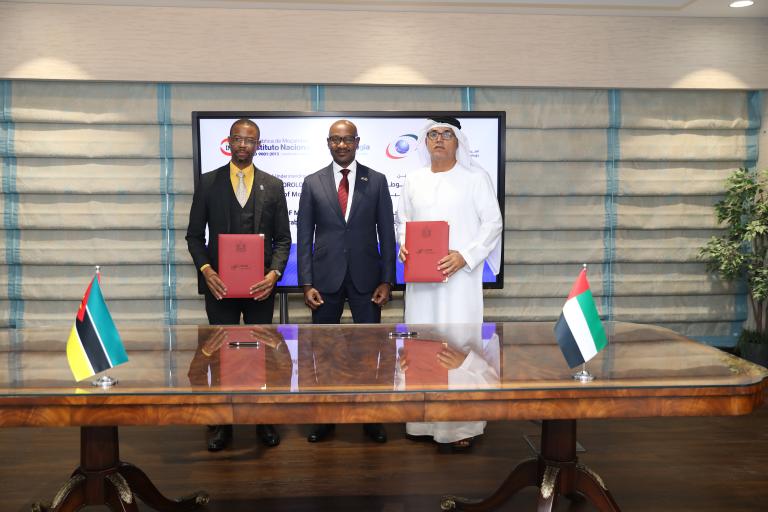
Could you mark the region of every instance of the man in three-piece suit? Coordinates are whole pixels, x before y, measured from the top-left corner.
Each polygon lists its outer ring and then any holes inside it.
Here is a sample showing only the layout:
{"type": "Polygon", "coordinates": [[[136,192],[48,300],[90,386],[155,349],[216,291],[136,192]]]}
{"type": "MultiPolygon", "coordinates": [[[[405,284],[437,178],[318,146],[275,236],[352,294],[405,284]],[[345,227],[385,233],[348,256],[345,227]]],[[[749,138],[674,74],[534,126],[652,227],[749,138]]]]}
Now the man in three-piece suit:
{"type": "MultiPolygon", "coordinates": [[[[291,247],[291,237],[283,182],[253,166],[253,157],[259,146],[260,131],[257,125],[249,119],[239,119],[231,126],[229,138],[232,161],[213,171],[203,174],[194,193],[186,237],[188,248],[198,272],[198,292],[204,296],[207,315],[210,325],[239,324],[242,318],[245,324],[271,324],[274,307],[274,287],[284,271],[291,247]],[[264,234],[264,279],[250,286],[251,298],[226,298],[227,288],[217,273],[218,265],[218,234],[264,234]],[[208,228],[208,244],[205,239],[206,224],[208,228]]],[[[213,426],[207,449],[214,452],[223,449],[231,440],[232,425],[213,426]]],[[[276,446],[281,441],[277,432],[271,425],[258,425],[257,434],[266,446],[276,446]]]]}
{"type": "MultiPolygon", "coordinates": [[[[348,302],[355,323],[380,323],[381,307],[388,302],[395,277],[395,247],[393,210],[387,177],[355,161],[359,140],[356,126],[348,120],[338,120],[330,126],[327,144],[333,160],[331,164],[308,176],[304,180],[299,205],[297,230],[298,282],[303,287],[305,302],[312,310],[313,323],[322,324],[339,323],[344,307],[344,301],[348,302]]],[[[386,432],[381,424],[366,424],[363,431],[376,442],[386,442],[386,432]]],[[[319,442],[333,430],[333,425],[316,425],[308,437],[309,442],[319,442]]]]}

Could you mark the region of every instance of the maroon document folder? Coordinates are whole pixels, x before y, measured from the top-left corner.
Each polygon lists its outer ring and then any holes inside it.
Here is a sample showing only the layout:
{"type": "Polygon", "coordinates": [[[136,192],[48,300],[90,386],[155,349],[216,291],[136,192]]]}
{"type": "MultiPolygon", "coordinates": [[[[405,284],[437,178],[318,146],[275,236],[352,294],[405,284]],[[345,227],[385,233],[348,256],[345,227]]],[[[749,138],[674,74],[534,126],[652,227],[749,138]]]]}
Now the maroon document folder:
{"type": "Polygon", "coordinates": [[[227,334],[227,343],[220,348],[220,386],[253,389],[263,389],[266,385],[266,346],[262,343],[258,343],[251,334],[249,327],[225,327],[227,334]],[[244,342],[240,347],[230,345],[231,343],[244,342]]]}
{"type": "Polygon", "coordinates": [[[240,298],[253,297],[249,292],[250,286],[264,279],[264,238],[262,234],[220,234],[218,240],[218,274],[227,287],[227,293],[225,298],[240,298]]]}
{"type": "Polygon", "coordinates": [[[404,266],[404,282],[443,282],[448,279],[437,269],[438,261],[448,254],[449,232],[449,224],[444,221],[408,221],[406,227],[405,246],[408,252],[404,266]]]}
{"type": "Polygon", "coordinates": [[[434,340],[404,339],[404,350],[407,360],[407,368],[405,372],[405,382],[406,388],[411,390],[419,388],[448,386],[448,369],[441,365],[437,357],[438,353],[443,349],[444,342],[434,340]]]}

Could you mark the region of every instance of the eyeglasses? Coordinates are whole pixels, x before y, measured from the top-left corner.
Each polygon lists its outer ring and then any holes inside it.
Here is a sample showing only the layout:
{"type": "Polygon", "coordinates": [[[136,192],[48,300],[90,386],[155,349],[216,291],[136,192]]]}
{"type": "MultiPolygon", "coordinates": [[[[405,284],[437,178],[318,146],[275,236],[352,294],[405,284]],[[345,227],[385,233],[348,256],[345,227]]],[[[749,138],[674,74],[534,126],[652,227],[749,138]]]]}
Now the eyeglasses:
{"type": "Polygon", "coordinates": [[[452,130],[448,130],[441,132],[434,130],[430,130],[426,135],[430,140],[435,141],[442,136],[442,139],[447,141],[455,138],[455,134],[452,130]]]}
{"type": "Polygon", "coordinates": [[[332,145],[337,146],[343,142],[347,145],[351,145],[355,143],[358,139],[358,137],[348,136],[343,137],[337,136],[331,136],[326,140],[332,145]]]}
{"type": "Polygon", "coordinates": [[[259,139],[251,138],[246,138],[238,136],[229,137],[230,144],[234,144],[238,145],[243,144],[250,146],[254,146],[259,143],[259,139]]]}

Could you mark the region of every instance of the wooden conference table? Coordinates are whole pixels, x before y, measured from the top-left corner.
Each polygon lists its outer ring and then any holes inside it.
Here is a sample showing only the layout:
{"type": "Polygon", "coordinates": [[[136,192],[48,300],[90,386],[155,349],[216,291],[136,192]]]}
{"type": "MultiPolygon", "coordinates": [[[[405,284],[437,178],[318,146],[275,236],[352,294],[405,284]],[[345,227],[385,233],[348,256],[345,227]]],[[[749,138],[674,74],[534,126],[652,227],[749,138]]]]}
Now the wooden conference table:
{"type": "Polygon", "coordinates": [[[659,327],[624,323],[608,324],[609,346],[587,366],[597,379],[586,384],[574,381],[554,340],[552,323],[502,323],[477,325],[353,325],[331,326],[292,325],[218,329],[206,326],[124,327],[120,331],[131,361],[107,373],[120,382],[109,390],[72,382],[64,351],[69,327],[0,330],[0,426],[81,426],[81,462],[49,506],[38,506],[37,510],[74,511],[86,505],[107,504],[114,511],[137,511],[136,497],[159,511],[180,512],[200,508],[209,498],[202,492],[176,501],[165,498],[139,468],[119,460],[118,425],[286,424],[543,419],[541,449],[538,457],[519,463],[493,495],[481,501],[445,496],[439,506],[444,510],[492,510],[526,485],[540,487],[538,510],[551,510],[556,495],[583,495],[602,511],[620,510],[599,476],[576,459],[576,425],[577,419],[728,415],[748,414],[761,404],[768,379],[767,370],[659,327]],[[435,354],[443,342],[469,355],[460,367],[448,371],[437,363],[435,354]],[[391,337],[390,332],[418,331],[416,340],[391,337]],[[236,341],[259,343],[233,346],[236,341]]]}

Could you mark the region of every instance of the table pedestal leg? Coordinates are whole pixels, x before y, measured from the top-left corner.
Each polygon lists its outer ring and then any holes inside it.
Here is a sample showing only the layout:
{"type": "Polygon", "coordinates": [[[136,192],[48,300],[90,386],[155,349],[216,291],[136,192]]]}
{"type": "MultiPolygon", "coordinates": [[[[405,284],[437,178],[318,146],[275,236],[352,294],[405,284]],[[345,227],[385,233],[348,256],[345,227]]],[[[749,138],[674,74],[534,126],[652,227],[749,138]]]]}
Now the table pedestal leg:
{"type": "Polygon", "coordinates": [[[479,500],[450,496],[443,497],[441,501],[441,510],[458,510],[476,512],[483,512],[495,509],[525,487],[536,486],[540,488],[537,512],[551,512],[557,496],[583,496],[601,512],[620,512],[620,509],[598,475],[585,466],[578,463],[576,455],[576,420],[545,420],[542,424],[541,449],[538,458],[525,461],[519,464],[496,491],[488,498],[479,500]]]}
{"type": "Polygon", "coordinates": [[[81,427],[81,463],[66,484],[58,491],[50,507],[39,504],[33,505],[33,512],[74,512],[85,506],[92,505],[107,505],[112,512],[139,512],[135,497],[141,498],[147,505],[161,512],[190,512],[207,503],[209,497],[204,493],[197,493],[189,497],[174,501],[165,498],[142,471],[133,465],[121,462],[119,458],[119,447],[117,427],[81,427]]]}

